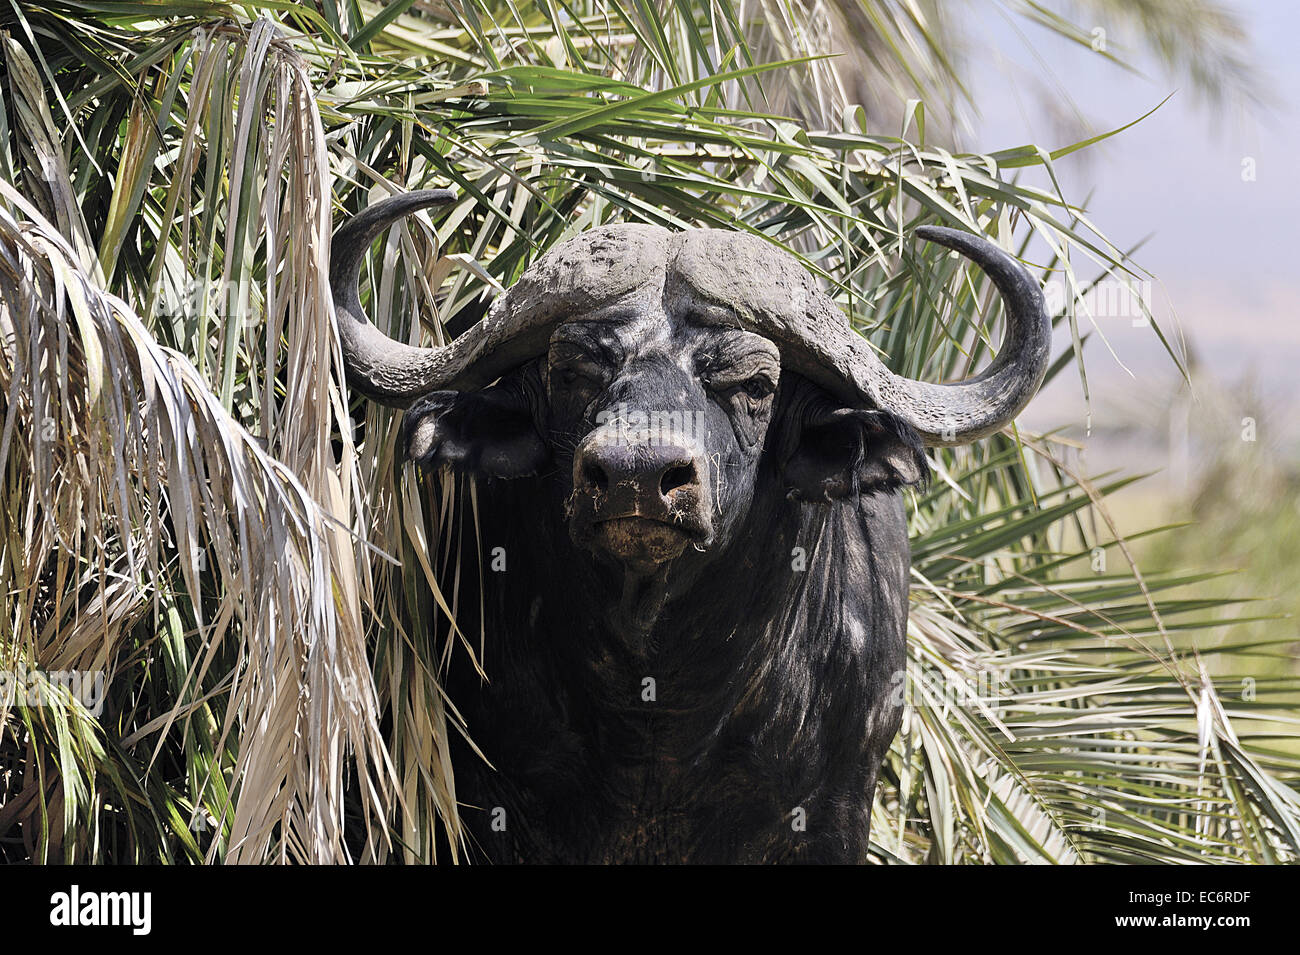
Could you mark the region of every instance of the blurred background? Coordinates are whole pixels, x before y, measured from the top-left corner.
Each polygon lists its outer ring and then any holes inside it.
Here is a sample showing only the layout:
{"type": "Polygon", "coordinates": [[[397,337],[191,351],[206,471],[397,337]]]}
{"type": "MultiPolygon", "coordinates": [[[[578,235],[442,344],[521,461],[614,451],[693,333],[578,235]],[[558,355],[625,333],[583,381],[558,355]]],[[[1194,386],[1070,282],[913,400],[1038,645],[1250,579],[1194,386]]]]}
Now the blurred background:
{"type": "MultiPolygon", "coordinates": [[[[1075,22],[1093,37],[1090,48],[1016,18],[989,14],[992,5],[962,6],[966,21],[951,33],[963,37],[973,104],[956,133],[961,144],[984,149],[1031,143],[1055,149],[1125,125],[1156,109],[1121,134],[1056,161],[1056,181],[1067,199],[1087,206],[1087,215],[1149,272],[1139,283],[1155,321],[1185,365],[1186,378],[1135,309],[1100,294],[1078,316],[1087,368],[1087,392],[1074,368],[1059,374],[1021,417],[1031,428],[1058,429],[1079,444],[1077,455],[1090,475],[1118,469],[1152,474],[1117,493],[1112,512],[1126,536],[1165,522],[1195,521],[1205,533],[1162,535],[1132,544],[1146,570],[1213,569],[1238,572],[1195,587],[1199,595],[1266,598],[1217,611],[1226,618],[1282,614],[1248,626],[1257,639],[1275,641],[1280,665],[1298,656],[1296,613],[1300,613],[1300,424],[1295,382],[1300,371],[1300,248],[1295,229],[1300,213],[1298,185],[1300,66],[1295,56],[1300,4],[1236,1],[1219,4],[1236,22],[1203,32],[1204,45],[1221,51],[1206,70],[1174,77],[1160,61],[1159,35],[1131,19],[1107,16],[1107,3],[1075,10],[1075,22]],[[1106,54],[1119,54],[1135,71],[1116,68],[1106,54]]],[[[1051,190],[1050,177],[1036,169],[1026,180],[1051,190]]],[[[1056,347],[1068,348],[1071,334],[1062,326],[1056,347]]]]}

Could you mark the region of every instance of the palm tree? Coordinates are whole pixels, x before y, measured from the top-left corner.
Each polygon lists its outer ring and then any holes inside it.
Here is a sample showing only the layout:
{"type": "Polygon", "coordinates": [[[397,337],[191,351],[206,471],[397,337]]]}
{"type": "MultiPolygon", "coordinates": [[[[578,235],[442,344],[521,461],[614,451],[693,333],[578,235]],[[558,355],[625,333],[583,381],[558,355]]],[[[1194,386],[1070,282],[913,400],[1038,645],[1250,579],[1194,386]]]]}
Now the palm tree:
{"type": "MultiPolygon", "coordinates": [[[[1066,197],[1009,178],[1087,144],[964,155],[926,124],[928,107],[949,118],[962,107],[952,30],[932,1],[509,4],[474,0],[299,5],[58,1],[5,8],[0,146],[0,586],[9,597],[0,627],[0,668],[44,698],[0,702],[0,858],[12,861],[421,861],[458,856],[459,832],[448,736],[465,730],[438,682],[447,662],[428,638],[438,617],[456,618],[460,576],[481,572],[451,560],[457,535],[474,533],[473,489],[398,466],[395,415],[350,398],[342,375],[327,280],[330,223],[393,190],[452,185],[460,200],[391,233],[362,269],[372,314],[397,339],[445,338],[478,317],[485,300],[563,236],[614,218],[748,230],[799,255],[898,371],[936,381],[958,376],[988,353],[998,328],[980,319],[991,290],[958,260],[918,255],[908,236],[924,222],[965,226],[1022,253],[1037,236],[1073,302],[1092,280],[1133,276],[1138,270],[1066,197]],[[102,700],[60,686],[59,672],[104,673],[102,700]],[[852,20],[854,56],[826,61],[835,25],[852,20]],[[856,111],[847,107],[876,88],[900,97],[856,111]]],[[[973,448],[934,452],[935,483],[911,504],[914,556],[908,716],[887,764],[873,814],[877,858],[903,862],[1291,861],[1300,854],[1299,756],[1275,740],[1297,717],[1286,687],[1263,680],[1241,693],[1251,645],[1221,640],[1213,679],[1193,636],[1216,619],[1209,601],[1167,596],[1202,576],[1141,575],[1107,513],[1104,497],[1134,478],[1074,474],[1057,437],[1010,430],[973,448]]],[[[1223,46],[1205,45],[1180,67],[1205,78],[1234,72],[1234,24],[1220,21],[1223,46]]],[[[1168,3],[1124,6],[1174,36],[1202,36],[1205,21],[1155,19],[1168,3]]],[[[1082,41],[1088,33],[1037,3],[1001,4],[1082,41]]],[[[478,633],[450,650],[477,657],[492,634],[478,633]]],[[[1078,333],[1051,373],[1081,362],[1078,333]]],[[[1055,320],[1078,328],[1070,305],[1055,320]]]]}

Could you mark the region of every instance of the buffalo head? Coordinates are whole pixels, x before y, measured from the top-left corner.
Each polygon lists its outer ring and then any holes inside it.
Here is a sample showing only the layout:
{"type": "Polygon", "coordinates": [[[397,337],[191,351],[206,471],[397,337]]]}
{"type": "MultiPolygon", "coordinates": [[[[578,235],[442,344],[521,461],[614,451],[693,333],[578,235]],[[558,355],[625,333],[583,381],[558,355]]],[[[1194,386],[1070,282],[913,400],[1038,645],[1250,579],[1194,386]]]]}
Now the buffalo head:
{"type": "Polygon", "coordinates": [[[689,587],[745,519],[763,456],[769,456],[788,496],[823,502],[919,482],[926,472],[922,447],[967,443],[1004,427],[1036,391],[1046,370],[1050,330],[1039,288],[1012,258],[982,238],[945,228],[918,228],[918,235],[969,256],[991,277],[1007,305],[1007,339],[987,371],[965,382],[937,385],[898,376],[886,368],[797,261],[758,236],[715,230],[672,231],[649,225],[614,225],[588,231],[551,249],[491,305],[486,317],[443,348],[414,347],[391,341],[366,320],[356,292],[359,259],[380,230],[411,211],[451,200],[451,192],[435,189],[383,199],[340,228],[333,239],[331,279],[346,367],[351,385],[374,400],[407,409],[404,427],[408,452],[415,461],[505,480],[552,470],[560,474],[552,507],[567,520],[568,535],[622,599],[623,622],[643,628],[673,591],[689,587]]]}

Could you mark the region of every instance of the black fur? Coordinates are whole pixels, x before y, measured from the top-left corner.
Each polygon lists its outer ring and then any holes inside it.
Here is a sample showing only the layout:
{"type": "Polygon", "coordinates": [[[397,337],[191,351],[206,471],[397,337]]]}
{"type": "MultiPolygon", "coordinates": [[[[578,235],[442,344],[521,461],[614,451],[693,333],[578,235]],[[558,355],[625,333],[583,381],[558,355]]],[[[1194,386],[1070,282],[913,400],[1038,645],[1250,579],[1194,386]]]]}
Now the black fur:
{"type": "MultiPolygon", "coordinates": [[[[867,853],[870,809],[879,765],[900,722],[910,553],[899,486],[924,479],[925,463],[916,434],[882,412],[835,408],[826,394],[795,374],[783,373],[771,405],[758,409],[760,446],[745,452],[746,424],[724,439],[726,400],[713,399],[709,447],[727,481],[717,489],[722,531],[708,553],[684,553],[645,629],[622,627],[610,606],[627,599],[621,574],[572,541],[567,525],[573,451],[589,426],[592,404],[562,399],[541,362],[512,375],[490,394],[432,396],[409,412],[408,434],[440,435],[411,450],[427,467],[448,465],[478,481],[480,535],[464,534],[463,567],[479,566],[479,548],[505,547],[506,572],[483,568],[481,596],[476,574],[462,575],[459,628],[470,635],[486,625],[485,684],[464,654],[454,653],[446,678],[448,693],[492,768],[454,736],[455,782],[472,858],[502,862],[862,862],[867,853]],[[646,678],[654,680],[655,700],[645,700],[646,678]],[[535,424],[531,434],[519,430],[524,414],[535,424]]],[[[659,408],[676,400],[687,386],[663,367],[620,392],[659,408]]]]}

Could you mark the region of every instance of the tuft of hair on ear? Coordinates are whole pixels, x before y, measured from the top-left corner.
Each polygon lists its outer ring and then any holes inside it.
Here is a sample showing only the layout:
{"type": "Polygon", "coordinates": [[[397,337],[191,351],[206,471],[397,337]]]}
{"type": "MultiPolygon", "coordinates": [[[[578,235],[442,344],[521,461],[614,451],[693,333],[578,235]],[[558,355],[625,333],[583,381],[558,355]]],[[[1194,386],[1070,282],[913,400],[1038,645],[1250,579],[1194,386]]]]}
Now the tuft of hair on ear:
{"type": "Polygon", "coordinates": [[[406,411],[401,425],[400,448],[405,459],[429,469],[449,468],[458,473],[472,472],[487,479],[512,479],[534,475],[543,467],[549,456],[549,449],[536,430],[527,393],[513,378],[504,380],[478,391],[457,392],[445,391],[432,393],[416,401],[406,411]]]}
{"type": "Polygon", "coordinates": [[[857,498],[863,494],[897,491],[900,487],[925,485],[929,471],[921,438],[913,428],[889,413],[873,409],[821,408],[809,415],[800,429],[792,451],[781,465],[784,478],[798,499],[828,501],[857,498]]]}
{"type": "Polygon", "coordinates": [[[873,455],[869,447],[863,446],[863,456],[872,458],[878,473],[874,482],[868,481],[878,488],[892,491],[908,485],[923,490],[928,486],[930,470],[922,438],[912,426],[888,412],[876,411],[863,419],[868,432],[867,441],[878,441],[890,446],[886,455],[873,455]]]}
{"type": "Polygon", "coordinates": [[[454,393],[436,392],[416,400],[403,414],[399,427],[399,436],[397,444],[398,464],[409,462],[418,465],[435,466],[434,459],[445,437],[438,428],[440,417],[451,410],[456,399],[454,393]]]}

